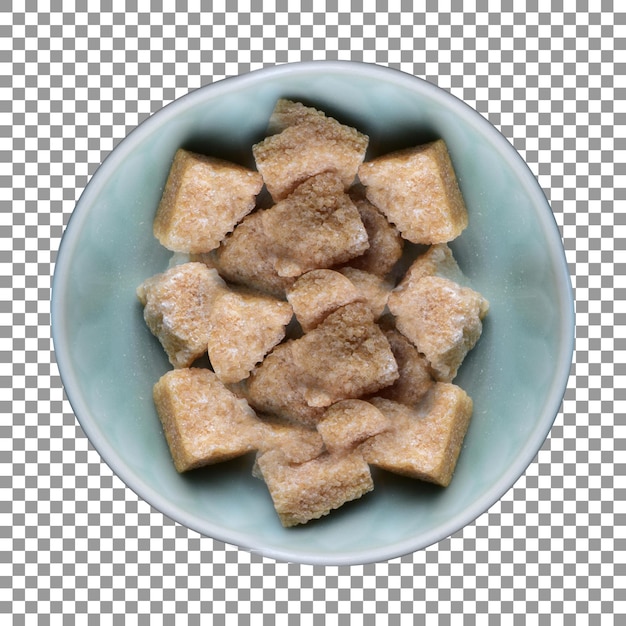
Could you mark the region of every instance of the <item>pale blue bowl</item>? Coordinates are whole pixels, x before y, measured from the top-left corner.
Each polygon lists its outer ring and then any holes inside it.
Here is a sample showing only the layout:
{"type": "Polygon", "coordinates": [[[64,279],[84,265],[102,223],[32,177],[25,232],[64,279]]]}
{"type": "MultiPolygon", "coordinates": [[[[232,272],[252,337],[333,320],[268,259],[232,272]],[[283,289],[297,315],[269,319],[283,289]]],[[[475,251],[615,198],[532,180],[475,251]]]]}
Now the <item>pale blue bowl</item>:
{"type": "Polygon", "coordinates": [[[508,141],[479,114],[449,93],[413,76],[378,66],[347,62],[314,62],[279,66],[220,81],[182,97],[148,119],[119,144],[94,175],[79,200],[63,238],[56,263],[52,302],[53,337],[57,361],[69,400],[86,435],[113,471],[145,501],[172,519],[200,533],[279,560],[321,564],[351,564],[385,560],[419,550],[455,533],[488,509],[516,482],[540,449],[559,409],[568,377],[573,349],[574,321],[571,286],[560,234],[548,203],[534,176],[508,141]],[[290,530],[281,527],[264,484],[250,476],[251,457],[180,475],[174,469],[152,401],[152,386],[170,366],[161,348],[145,326],[134,290],[145,278],[165,269],[171,256],[152,236],[152,221],[175,150],[180,146],[252,166],[251,145],[263,137],[271,110],[279,96],[303,100],[370,135],[370,156],[440,137],[448,144],[470,215],[470,226],[451,247],[472,285],[489,299],[491,306],[482,337],[455,380],[473,397],[475,410],[453,481],[446,490],[388,474],[375,473],[375,491],[316,522],[290,530]]]}

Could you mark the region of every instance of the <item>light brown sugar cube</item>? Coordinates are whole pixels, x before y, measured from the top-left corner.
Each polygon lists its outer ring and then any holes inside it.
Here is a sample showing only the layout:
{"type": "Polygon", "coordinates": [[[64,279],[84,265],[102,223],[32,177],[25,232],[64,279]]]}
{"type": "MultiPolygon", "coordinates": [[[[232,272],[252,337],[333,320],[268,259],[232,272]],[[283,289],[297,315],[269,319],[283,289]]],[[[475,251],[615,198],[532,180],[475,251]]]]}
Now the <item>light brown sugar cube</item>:
{"type": "Polygon", "coordinates": [[[212,366],[219,379],[225,383],[235,383],[247,377],[256,364],[260,362],[269,351],[285,337],[285,330],[292,318],[293,314],[290,304],[267,295],[245,291],[230,291],[220,294],[213,305],[208,318],[208,355],[212,366]]]}
{"type": "Polygon", "coordinates": [[[419,280],[391,293],[388,302],[389,309],[395,317],[398,330],[413,343],[428,360],[435,378],[440,381],[449,382],[453,380],[462,362],[467,354],[476,344],[482,333],[482,320],[488,312],[488,302],[480,293],[442,277],[434,276],[427,276],[419,280]]]}
{"type": "Polygon", "coordinates": [[[305,397],[305,388],[301,382],[299,371],[294,361],[292,349],[294,340],[278,345],[251,374],[245,381],[241,391],[251,405],[259,412],[271,414],[308,426],[314,427],[323,414],[323,408],[308,406],[305,397]]]}
{"type": "Polygon", "coordinates": [[[258,211],[247,216],[222,243],[219,248],[213,252],[211,260],[224,278],[230,282],[263,291],[277,297],[284,297],[285,291],[293,282],[295,278],[283,277],[279,276],[274,266],[274,258],[269,241],[263,229],[262,218],[262,212],[258,211]]]}
{"type": "Polygon", "coordinates": [[[323,124],[328,123],[326,114],[321,111],[309,106],[305,106],[303,103],[282,98],[277,101],[270,117],[267,131],[268,135],[274,135],[279,133],[292,126],[308,124],[323,124]]]}
{"type": "Polygon", "coordinates": [[[366,302],[372,311],[376,320],[382,316],[387,306],[387,301],[393,287],[393,283],[387,279],[366,271],[348,266],[340,268],[339,272],[349,279],[356,288],[364,302],[366,302]]]}
{"type": "Polygon", "coordinates": [[[462,285],[466,280],[449,246],[445,243],[430,246],[427,251],[416,257],[407,270],[398,287],[398,291],[407,288],[409,284],[414,284],[426,276],[437,276],[446,278],[462,285]]]}
{"type": "Polygon", "coordinates": [[[239,399],[224,386],[210,369],[191,368],[168,371],[154,386],[153,394],[155,404],[176,469],[181,472],[240,456],[256,449],[259,433],[259,421],[244,400],[239,399]]]}
{"type": "Polygon", "coordinates": [[[275,202],[285,199],[296,187],[309,178],[325,171],[336,171],[345,190],[353,183],[359,166],[363,161],[368,143],[368,137],[348,126],[342,124],[320,111],[284,99],[278,101],[270,122],[270,132],[277,132],[253,146],[253,153],[258,170],[261,174],[269,192],[275,202]]]}
{"type": "Polygon", "coordinates": [[[346,261],[364,252],[369,246],[367,234],[357,209],[344,191],[341,181],[334,173],[326,172],[310,178],[297,187],[292,194],[269,209],[262,212],[262,225],[275,257],[274,266],[279,276],[296,277],[309,270],[329,267],[346,261]]]}
{"type": "Polygon", "coordinates": [[[408,405],[417,404],[435,383],[431,375],[428,360],[418,351],[416,347],[399,332],[393,329],[385,329],[384,332],[398,365],[399,377],[392,385],[377,392],[379,396],[408,405]]]}
{"type": "Polygon", "coordinates": [[[246,214],[254,209],[256,196],[264,184],[259,173],[229,162],[179,149],[176,153],[154,221],[154,234],[162,245],[175,252],[201,253],[217,248],[222,240],[246,214]]]}
{"type": "Polygon", "coordinates": [[[468,221],[467,211],[447,148],[443,139],[431,143],[392,153],[362,164],[359,169],[359,179],[366,187],[367,198],[398,228],[404,238],[416,244],[430,244],[448,242],[454,239],[467,227],[468,221]]]}
{"type": "Polygon", "coordinates": [[[346,399],[338,402],[330,406],[325,412],[323,417],[317,425],[317,430],[320,434],[328,451],[332,454],[337,453],[344,453],[353,449],[365,440],[386,430],[389,425],[388,419],[371,403],[357,399],[346,399]]]}
{"type": "Polygon", "coordinates": [[[207,351],[209,313],[216,298],[228,288],[216,270],[207,268],[203,263],[191,262],[172,267],[164,273],[148,278],[137,290],[137,295],[144,308],[144,319],[149,329],[160,341],[168,356],[170,363],[176,368],[187,367],[207,351]]]}
{"type": "Polygon", "coordinates": [[[257,447],[260,452],[266,452],[270,450],[279,450],[289,463],[302,463],[317,457],[324,452],[324,442],[319,432],[313,428],[272,415],[260,414],[260,433],[257,447]]]}
{"type": "Polygon", "coordinates": [[[306,523],[311,520],[321,518],[349,501],[356,500],[374,488],[368,464],[358,452],[342,455],[325,454],[301,464],[289,464],[278,450],[259,455],[257,459],[258,471],[265,481],[282,525],[288,527],[306,523]]]}
{"type": "Polygon", "coordinates": [[[417,406],[411,407],[384,398],[375,398],[370,401],[391,421],[390,429],[366,441],[359,448],[367,462],[385,470],[445,486],[451,481],[469,424],[473,408],[472,400],[461,388],[449,383],[437,383],[417,406]]]}
{"type": "Polygon", "coordinates": [[[287,299],[292,306],[296,317],[302,328],[306,332],[313,329],[331,313],[341,306],[363,299],[356,287],[347,277],[336,271],[328,269],[320,269],[307,272],[299,277],[287,291],[287,299]]]}
{"type": "Polygon", "coordinates": [[[398,376],[397,365],[388,342],[380,328],[374,321],[372,312],[366,304],[358,302],[343,306],[332,313],[317,327],[293,342],[292,347],[294,362],[298,369],[302,383],[305,387],[304,396],[307,404],[313,407],[326,407],[340,400],[359,397],[368,393],[372,393],[394,382],[398,376]]]}
{"type": "Polygon", "coordinates": [[[404,242],[397,228],[391,224],[379,210],[364,197],[364,192],[351,190],[350,195],[360,215],[368,235],[369,247],[363,254],[348,261],[349,266],[371,273],[380,277],[386,276],[393,268],[402,255],[404,246],[404,242]]]}

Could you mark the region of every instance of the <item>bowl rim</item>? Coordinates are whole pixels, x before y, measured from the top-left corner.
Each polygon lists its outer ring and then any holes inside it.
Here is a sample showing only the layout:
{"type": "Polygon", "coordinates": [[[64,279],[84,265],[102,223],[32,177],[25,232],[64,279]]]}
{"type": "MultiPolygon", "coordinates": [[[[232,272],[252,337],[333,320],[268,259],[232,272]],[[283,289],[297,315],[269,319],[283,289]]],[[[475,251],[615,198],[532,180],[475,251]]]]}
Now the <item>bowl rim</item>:
{"type": "Polygon", "coordinates": [[[558,414],[567,387],[574,348],[575,312],[570,274],[558,224],[546,197],[531,169],[511,143],[481,114],[452,93],[424,79],[394,68],[357,61],[296,61],[266,67],[204,85],[170,102],[141,122],[115,146],[94,172],[82,192],[68,221],[57,251],[51,293],[51,334],[55,359],[67,398],[84,433],[107,465],[135,494],[166,516],[196,532],[261,556],[279,561],[318,565],[353,565],[384,561],[416,552],[449,537],[471,523],[500,500],[525,472],[543,445],[558,414]],[[536,207],[543,206],[537,213],[542,222],[542,230],[550,243],[549,255],[558,279],[557,305],[563,315],[557,360],[551,386],[536,427],[508,470],[478,499],[460,513],[432,531],[362,552],[350,551],[333,555],[311,551],[267,547],[258,544],[247,534],[225,529],[177,508],[128,468],[124,460],[102,435],[81,392],[80,385],[67,347],[69,331],[65,319],[68,267],[78,240],[74,233],[79,233],[81,224],[88,218],[88,208],[115,170],[117,160],[130,153],[151,132],[154,125],[161,124],[207,98],[212,99],[254,83],[293,73],[301,74],[327,72],[337,75],[353,74],[394,84],[408,91],[427,93],[430,98],[440,101],[488,138],[493,145],[516,172],[526,192],[536,207]]]}

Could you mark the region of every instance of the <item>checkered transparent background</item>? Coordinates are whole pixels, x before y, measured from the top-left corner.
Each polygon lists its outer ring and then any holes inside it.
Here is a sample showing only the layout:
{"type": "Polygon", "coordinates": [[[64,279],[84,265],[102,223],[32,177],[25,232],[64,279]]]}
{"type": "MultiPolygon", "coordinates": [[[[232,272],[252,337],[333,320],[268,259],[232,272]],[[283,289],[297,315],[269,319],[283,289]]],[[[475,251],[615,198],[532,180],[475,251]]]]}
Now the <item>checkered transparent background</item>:
{"type": "Polygon", "coordinates": [[[2,623],[70,623],[98,617],[108,623],[171,623],[174,615],[189,615],[193,624],[212,614],[215,625],[236,613],[245,624],[265,613],[271,623],[340,623],[350,614],[354,623],[454,623],[465,614],[465,623],[626,624],[626,462],[626,366],[625,355],[626,185],[626,14],[620,1],[369,1],[243,1],[227,12],[225,1],[27,1],[4,3],[0,9],[0,266],[0,385],[2,413],[0,445],[0,610],[2,623]],[[56,251],[76,200],[99,163],[130,130],[165,104],[204,84],[273,64],[312,59],[353,59],[395,67],[430,80],[468,102],[500,129],[526,159],[549,198],[563,236],[577,302],[577,340],[568,388],[552,433],[526,473],[500,501],[468,527],[428,549],[385,563],[348,567],[302,566],[275,562],[201,536],[164,517],[123,486],[87,442],[64,396],[50,337],[50,291],[56,251]]]}

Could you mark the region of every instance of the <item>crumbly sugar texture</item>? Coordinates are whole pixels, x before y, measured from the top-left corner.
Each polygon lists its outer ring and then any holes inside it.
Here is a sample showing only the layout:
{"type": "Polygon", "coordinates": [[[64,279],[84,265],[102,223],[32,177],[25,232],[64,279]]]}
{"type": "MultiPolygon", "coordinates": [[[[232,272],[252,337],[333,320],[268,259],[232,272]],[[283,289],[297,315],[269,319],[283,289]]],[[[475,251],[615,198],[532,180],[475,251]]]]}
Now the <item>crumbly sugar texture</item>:
{"type": "Polygon", "coordinates": [[[426,276],[416,282],[409,282],[389,296],[388,305],[391,312],[395,317],[398,330],[413,343],[416,347],[428,360],[434,376],[438,380],[451,383],[468,352],[474,347],[482,333],[482,321],[487,313],[489,305],[486,299],[479,293],[467,287],[463,287],[449,279],[437,276],[426,276]]]}
{"type": "Polygon", "coordinates": [[[296,317],[304,332],[312,330],[331,313],[343,305],[362,300],[362,296],[357,288],[347,277],[336,271],[328,269],[320,269],[307,272],[299,277],[287,292],[287,299],[292,306],[296,317]]]}
{"type": "Polygon", "coordinates": [[[225,283],[216,271],[197,261],[174,266],[165,272],[154,276],[143,282],[137,289],[137,296],[144,308],[143,313],[145,322],[150,330],[160,341],[172,365],[176,368],[187,367],[207,352],[207,347],[210,311],[214,302],[227,288],[225,283]]]}
{"type": "Polygon", "coordinates": [[[446,278],[460,284],[464,284],[467,280],[454,257],[451,249],[446,243],[431,245],[427,251],[419,255],[414,259],[402,278],[398,286],[398,290],[402,290],[417,282],[426,276],[437,276],[446,278]]]}
{"type": "Polygon", "coordinates": [[[364,159],[369,140],[367,136],[311,107],[306,107],[300,103],[280,98],[270,119],[269,132],[274,132],[252,148],[257,167],[274,202],[284,199],[298,186],[307,179],[325,171],[336,171],[345,190],[353,183],[359,167],[364,159]]]}
{"type": "Polygon", "coordinates": [[[381,277],[373,273],[353,267],[346,266],[337,270],[343,275],[350,280],[360,294],[362,300],[369,306],[373,313],[375,319],[380,318],[386,310],[387,302],[389,296],[394,285],[390,279],[381,277]]]}
{"type": "Polygon", "coordinates": [[[259,173],[227,161],[179,149],[175,154],[153,225],[154,234],[163,246],[175,252],[202,253],[217,248],[222,240],[242,218],[254,209],[257,195],[263,186],[263,180],[259,173]]]}
{"type": "Polygon", "coordinates": [[[468,224],[468,214],[445,142],[440,140],[385,155],[364,163],[360,166],[358,174],[360,181],[365,185],[367,198],[398,228],[404,238],[416,244],[431,244],[448,242],[458,237],[468,224]]]}
{"type": "Polygon", "coordinates": [[[303,463],[319,456],[325,451],[325,445],[322,436],[316,429],[272,415],[259,414],[260,422],[260,433],[258,449],[261,453],[278,449],[289,463],[303,463]]]}
{"type": "Polygon", "coordinates": [[[213,304],[208,316],[208,355],[212,366],[219,379],[225,383],[235,383],[247,377],[256,364],[262,361],[266,354],[285,337],[285,330],[293,316],[291,305],[268,295],[239,290],[229,290],[220,294],[213,304]]]}
{"type": "Polygon", "coordinates": [[[279,276],[275,268],[275,257],[271,248],[271,243],[263,228],[263,211],[258,211],[247,216],[210,256],[210,261],[227,281],[262,291],[280,298],[284,298],[286,289],[293,284],[295,278],[279,276]]]}
{"type": "Polygon", "coordinates": [[[338,402],[330,406],[325,412],[323,417],[317,425],[317,431],[320,433],[327,450],[332,454],[349,452],[368,439],[387,430],[390,423],[383,413],[371,403],[358,399],[346,399],[338,402]]]}
{"type": "Polygon", "coordinates": [[[307,106],[300,102],[290,100],[281,97],[276,103],[270,117],[267,130],[267,134],[270,136],[280,133],[289,127],[300,126],[307,124],[332,124],[327,117],[325,113],[313,107],[307,106]]]}
{"type": "Polygon", "coordinates": [[[391,423],[388,430],[365,441],[359,448],[367,462],[382,469],[447,487],[451,481],[469,424],[473,408],[472,399],[459,387],[450,383],[437,383],[426,395],[419,404],[411,407],[388,399],[374,397],[371,401],[391,423]]]}
{"type": "Polygon", "coordinates": [[[382,330],[389,343],[398,367],[399,375],[398,379],[390,386],[380,390],[377,395],[408,405],[413,405],[419,402],[434,384],[434,380],[431,375],[429,362],[417,349],[413,344],[394,328],[382,330]]]}
{"type": "Polygon", "coordinates": [[[389,344],[381,329],[375,322],[370,308],[365,303],[357,302],[341,307],[332,313],[317,327],[292,343],[293,360],[298,369],[301,382],[305,386],[304,397],[310,407],[326,407],[340,400],[359,397],[365,394],[374,392],[393,383],[398,378],[398,368],[389,344]]]}
{"type": "Polygon", "coordinates": [[[334,172],[326,172],[309,178],[296,188],[288,197],[262,212],[262,223],[264,232],[271,243],[271,249],[275,257],[274,266],[278,274],[285,277],[297,277],[309,270],[327,268],[346,261],[361,254],[369,247],[368,236],[357,209],[343,189],[342,182],[334,172]]]}
{"type": "Polygon", "coordinates": [[[404,241],[397,228],[372,204],[365,198],[364,191],[354,188],[350,190],[350,196],[358,210],[365,228],[368,235],[369,247],[363,254],[348,261],[349,266],[384,278],[393,268],[402,255],[404,247],[404,241]]]}
{"type": "Polygon", "coordinates": [[[226,388],[211,370],[204,368],[186,368],[167,371],[154,386],[153,394],[155,406],[177,471],[182,472],[207,465],[228,460],[255,450],[259,436],[259,420],[244,400],[239,399],[226,388]]]}
{"type": "Polygon", "coordinates": [[[304,524],[314,519],[321,518],[349,501],[356,500],[374,488],[369,466],[358,451],[343,455],[324,454],[312,460],[298,464],[289,463],[279,451],[271,451],[259,455],[256,462],[259,474],[265,482],[273,501],[278,516],[283,526],[288,527],[304,524]]]}
{"type": "Polygon", "coordinates": [[[315,426],[323,414],[323,408],[309,406],[305,398],[306,388],[302,381],[293,357],[293,346],[296,340],[289,340],[277,346],[251,373],[242,386],[242,392],[252,407],[260,412],[276,415],[285,419],[311,427],[315,426]]]}

